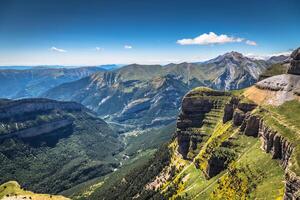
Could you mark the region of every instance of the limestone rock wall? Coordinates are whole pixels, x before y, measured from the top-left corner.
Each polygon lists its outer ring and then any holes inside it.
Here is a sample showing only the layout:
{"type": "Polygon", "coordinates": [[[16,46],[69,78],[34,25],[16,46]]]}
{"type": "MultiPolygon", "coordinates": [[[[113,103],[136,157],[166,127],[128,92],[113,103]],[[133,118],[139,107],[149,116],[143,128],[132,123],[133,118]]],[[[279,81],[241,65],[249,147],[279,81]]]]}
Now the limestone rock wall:
{"type": "Polygon", "coordinates": [[[179,147],[178,148],[179,153],[185,158],[187,158],[187,155],[190,149],[196,149],[198,143],[202,142],[202,136],[201,132],[196,132],[191,129],[196,128],[201,128],[205,124],[213,123],[208,120],[205,120],[207,114],[213,111],[219,110],[223,111],[225,103],[223,103],[222,97],[228,96],[228,93],[215,91],[208,89],[203,90],[193,90],[186,95],[183,99],[181,112],[178,117],[177,122],[177,128],[176,135],[179,147]]]}
{"type": "Polygon", "coordinates": [[[11,133],[10,134],[0,135],[0,140],[3,139],[14,137],[22,138],[26,138],[38,136],[44,134],[49,133],[61,128],[65,127],[69,125],[72,125],[73,121],[70,119],[63,119],[55,121],[54,121],[36,126],[34,127],[32,127],[11,133]]]}
{"type": "Polygon", "coordinates": [[[86,109],[80,104],[73,102],[61,102],[53,100],[45,99],[21,99],[23,100],[18,100],[9,102],[2,105],[0,105],[0,119],[10,118],[17,115],[23,115],[27,113],[45,111],[58,109],[72,111],[78,111],[86,109]]]}

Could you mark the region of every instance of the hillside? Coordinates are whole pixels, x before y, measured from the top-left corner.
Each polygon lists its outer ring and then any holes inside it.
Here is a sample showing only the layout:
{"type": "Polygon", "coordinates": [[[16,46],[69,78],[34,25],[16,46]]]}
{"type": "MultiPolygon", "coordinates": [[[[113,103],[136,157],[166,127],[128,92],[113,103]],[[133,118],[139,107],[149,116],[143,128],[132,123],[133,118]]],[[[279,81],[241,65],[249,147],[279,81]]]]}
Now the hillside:
{"type": "Polygon", "coordinates": [[[25,199],[40,200],[69,200],[69,199],[59,195],[42,194],[38,194],[22,189],[20,185],[16,182],[14,181],[10,181],[1,185],[0,186],[0,199],[3,200],[21,200],[25,199]]]}
{"type": "Polygon", "coordinates": [[[254,104],[244,103],[243,100],[226,93],[221,94],[213,91],[198,89],[187,94],[177,124],[176,138],[170,142],[168,146],[160,150],[152,160],[142,166],[131,171],[124,177],[122,182],[116,184],[108,190],[100,187],[86,199],[126,199],[130,198],[143,199],[232,199],[236,196],[242,197],[236,199],[250,199],[261,198],[274,199],[283,197],[285,188],[283,181],[288,158],[292,150],[290,144],[281,139],[284,145],[280,148],[286,154],[276,154],[278,148],[275,143],[268,140],[269,136],[262,134],[259,130],[269,130],[269,126],[265,124],[259,127],[252,113],[261,113],[261,109],[254,104]],[[269,155],[261,149],[261,142],[258,137],[265,139],[264,146],[269,155]]]}
{"type": "Polygon", "coordinates": [[[94,111],[102,117],[120,123],[130,124],[141,127],[149,127],[167,124],[175,120],[184,94],[194,87],[201,86],[206,86],[222,90],[239,89],[252,85],[258,78],[260,73],[266,69],[268,62],[260,60],[254,60],[246,57],[236,52],[230,52],[204,63],[192,63],[170,64],[165,66],[155,65],[151,65],[147,66],[134,64],[122,67],[122,68],[108,72],[100,72],[77,81],[60,85],[44,93],[42,97],[60,100],[66,100],[75,101],[81,103],[94,111]]]}
{"type": "Polygon", "coordinates": [[[27,69],[22,70],[10,69],[0,69],[0,83],[1,81],[0,90],[0,98],[23,98],[36,97],[50,89],[63,83],[74,81],[83,78],[92,74],[99,71],[103,71],[105,70],[97,67],[66,68],[56,68],[38,67],[27,69]]]}
{"type": "Polygon", "coordinates": [[[123,144],[119,141],[118,136],[103,120],[97,117],[89,110],[80,104],[73,102],[62,102],[46,99],[24,99],[22,100],[1,100],[0,107],[0,175],[0,184],[14,179],[19,182],[23,188],[36,192],[49,193],[57,193],[67,189],[90,179],[104,175],[111,172],[119,166],[119,162],[113,156],[122,150],[123,144]]]}
{"type": "MultiPolygon", "coordinates": [[[[187,93],[183,99],[181,110],[177,120],[177,129],[172,140],[155,154],[151,160],[135,168],[122,177],[122,181],[116,183],[109,188],[100,186],[87,196],[82,196],[78,199],[223,199],[299,199],[300,183],[299,156],[299,122],[300,104],[297,91],[300,88],[297,81],[300,77],[299,72],[300,49],[294,51],[288,70],[288,74],[284,74],[285,79],[280,75],[268,78],[245,90],[226,92],[215,91],[208,88],[196,88],[187,93]],[[264,94],[278,95],[271,102],[267,99],[258,102],[259,92],[264,94]],[[272,87],[261,87],[261,83],[270,83],[285,88],[276,90],[272,87]],[[285,80],[287,84],[281,85],[271,80],[285,80]]],[[[105,185],[105,181],[101,184],[105,185]]]]}

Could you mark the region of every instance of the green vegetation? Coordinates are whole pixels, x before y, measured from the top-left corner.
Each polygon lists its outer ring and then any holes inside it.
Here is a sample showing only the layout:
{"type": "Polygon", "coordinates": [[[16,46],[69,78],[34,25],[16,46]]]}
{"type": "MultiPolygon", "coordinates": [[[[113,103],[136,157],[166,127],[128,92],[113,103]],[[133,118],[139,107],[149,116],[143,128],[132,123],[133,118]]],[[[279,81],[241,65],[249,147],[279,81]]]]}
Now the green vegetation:
{"type": "MultiPolygon", "coordinates": [[[[232,125],[229,121],[227,124],[223,124],[220,122],[216,125],[215,129],[205,144],[201,149],[201,150],[195,159],[195,163],[197,167],[201,169],[204,173],[206,173],[208,165],[209,160],[213,160],[215,161],[225,159],[225,161],[224,165],[227,166],[232,159],[232,152],[221,148],[218,148],[221,146],[222,142],[229,138],[232,133],[232,129],[230,130],[229,130],[232,125]],[[217,159],[212,159],[215,158],[217,159]]],[[[209,176],[208,174],[205,175],[209,176]]]]}
{"type": "Polygon", "coordinates": [[[121,182],[123,178],[128,177],[132,170],[141,168],[141,170],[143,166],[149,165],[149,160],[153,158],[153,155],[160,146],[164,143],[168,142],[171,138],[174,133],[176,124],[172,123],[168,125],[159,129],[157,128],[148,129],[144,131],[140,131],[130,132],[123,135],[123,141],[126,145],[123,151],[114,156],[117,159],[122,163],[122,167],[110,174],[97,178],[91,180],[84,183],[78,185],[66,191],[62,192],[63,195],[71,197],[73,199],[83,199],[96,198],[102,195],[108,196],[112,187],[113,187],[121,182]]]}
{"type": "Polygon", "coordinates": [[[19,197],[21,199],[42,200],[66,200],[68,199],[62,196],[46,194],[36,194],[32,192],[22,189],[19,184],[15,181],[10,181],[0,185],[0,199],[3,199],[11,197],[15,199],[15,198],[19,197]]]}
{"type": "Polygon", "coordinates": [[[130,199],[139,194],[139,199],[147,199],[151,198],[156,199],[164,199],[164,197],[158,193],[154,191],[150,190],[145,190],[144,186],[158,174],[159,174],[162,169],[170,163],[170,152],[165,144],[164,146],[159,149],[151,159],[147,159],[139,160],[132,165],[128,168],[121,169],[120,172],[112,174],[109,178],[109,181],[104,183],[100,188],[95,190],[89,197],[83,195],[78,199],[87,199],[92,200],[104,199],[113,200],[130,199]]]}
{"type": "MultiPolygon", "coordinates": [[[[122,145],[118,139],[118,135],[114,133],[104,121],[83,111],[77,112],[59,110],[60,117],[72,119],[73,124],[60,128],[48,133],[30,138],[20,138],[14,137],[1,140],[0,151],[0,184],[12,180],[16,180],[25,188],[36,192],[49,193],[57,193],[96,177],[99,177],[111,172],[119,166],[119,162],[114,159],[114,155],[122,150],[122,145]]],[[[41,123],[40,119],[49,120],[51,117],[44,118],[44,113],[32,113],[31,119],[19,119],[18,123],[27,123],[27,120],[35,121],[31,125],[37,125],[41,123]]]]}
{"type": "Polygon", "coordinates": [[[264,178],[262,173],[260,172],[254,171],[248,166],[243,166],[239,168],[237,168],[233,166],[232,166],[228,168],[228,173],[218,181],[218,185],[217,186],[211,195],[211,199],[220,200],[232,200],[249,199],[250,195],[253,191],[263,178],[264,178]]]}
{"type": "MultiPolygon", "coordinates": [[[[197,169],[193,162],[185,164],[183,168],[166,184],[173,188],[177,188],[177,191],[173,194],[172,199],[218,199],[216,194],[223,195],[223,199],[231,199],[232,195],[238,194],[247,197],[246,199],[264,199],[267,197],[270,199],[275,199],[283,196],[284,183],[282,181],[284,177],[284,171],[277,160],[273,160],[270,155],[260,149],[260,141],[256,138],[246,136],[235,133],[221,145],[221,149],[225,147],[232,149],[237,155],[230,165],[229,170],[227,169],[221,172],[208,180],[201,170],[197,169]],[[180,180],[178,185],[173,185],[180,180]],[[242,179],[244,184],[238,181],[242,179]],[[239,187],[243,187],[241,191],[239,187]]],[[[240,200],[244,198],[236,198],[240,200]]]]}
{"type": "Polygon", "coordinates": [[[263,118],[265,123],[269,126],[275,131],[276,131],[294,145],[294,149],[291,158],[291,165],[289,168],[298,175],[300,174],[300,150],[299,146],[300,138],[299,134],[300,132],[300,119],[299,115],[300,111],[300,103],[296,100],[292,100],[294,101],[289,101],[277,107],[273,106],[266,106],[261,109],[256,110],[258,111],[255,113],[263,118]]]}
{"type": "Polygon", "coordinates": [[[286,65],[282,64],[274,64],[269,67],[261,74],[259,79],[262,80],[272,76],[283,74],[285,74],[287,72],[287,68],[288,68],[286,65]]]}

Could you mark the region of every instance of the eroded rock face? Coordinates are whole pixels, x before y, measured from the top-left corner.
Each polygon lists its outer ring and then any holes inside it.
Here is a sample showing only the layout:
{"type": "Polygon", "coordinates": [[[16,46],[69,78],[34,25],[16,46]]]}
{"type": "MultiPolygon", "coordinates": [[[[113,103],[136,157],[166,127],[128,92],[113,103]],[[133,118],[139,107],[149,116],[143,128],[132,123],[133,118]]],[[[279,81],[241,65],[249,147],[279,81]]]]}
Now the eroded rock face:
{"type": "Polygon", "coordinates": [[[245,127],[244,132],[245,135],[250,136],[257,137],[258,135],[259,130],[260,120],[257,116],[253,115],[251,115],[247,118],[246,119],[246,123],[245,127]]]}
{"type": "MultiPolygon", "coordinates": [[[[294,148],[291,142],[290,142],[277,132],[273,130],[258,116],[251,114],[251,110],[255,109],[256,105],[251,104],[251,105],[236,103],[231,102],[227,106],[226,104],[224,111],[225,111],[224,116],[225,122],[233,119],[233,124],[236,126],[240,126],[240,131],[248,136],[259,137],[262,142],[262,147],[266,152],[271,154],[273,159],[278,159],[286,172],[285,181],[285,189],[284,200],[296,200],[300,199],[300,177],[288,169],[290,158],[294,148]]],[[[221,164],[219,162],[215,164],[221,164]]]]}
{"type": "Polygon", "coordinates": [[[285,189],[284,200],[299,200],[300,198],[300,178],[297,176],[292,172],[288,170],[286,173],[285,178],[286,182],[285,185],[285,189]]]}
{"type": "Polygon", "coordinates": [[[60,119],[62,120],[58,120],[51,122],[43,124],[33,127],[28,128],[23,130],[17,131],[13,133],[0,135],[0,140],[7,138],[15,137],[22,138],[28,138],[37,136],[51,132],[67,126],[72,125],[73,121],[70,119],[60,119]]]}
{"type": "Polygon", "coordinates": [[[186,95],[183,100],[181,112],[178,117],[177,122],[177,130],[176,134],[179,147],[178,146],[178,150],[184,158],[187,158],[187,153],[188,155],[189,150],[193,150],[197,148],[197,144],[202,141],[202,137],[201,133],[192,131],[193,128],[201,128],[204,123],[211,123],[207,120],[205,120],[206,115],[212,111],[219,110],[223,110],[225,103],[222,102],[222,98],[215,98],[217,97],[228,96],[229,94],[225,92],[215,91],[208,89],[202,90],[193,90],[186,95]]]}
{"type": "Polygon", "coordinates": [[[233,115],[233,123],[235,126],[239,126],[242,125],[243,122],[246,116],[246,114],[240,110],[238,109],[236,110],[235,111],[233,115]]]}
{"type": "Polygon", "coordinates": [[[27,113],[40,112],[51,110],[59,109],[73,111],[78,111],[86,109],[80,104],[73,102],[61,102],[53,100],[47,99],[21,99],[23,100],[19,100],[8,102],[2,105],[0,105],[0,119],[10,118],[17,115],[19,116],[23,115],[27,113]]]}
{"type": "Polygon", "coordinates": [[[234,97],[232,97],[229,103],[225,105],[224,111],[223,122],[223,123],[227,123],[226,122],[231,120],[233,117],[234,111],[236,108],[240,100],[238,98],[234,97]]]}
{"type": "Polygon", "coordinates": [[[253,103],[246,103],[240,102],[240,100],[236,97],[232,97],[229,103],[225,105],[224,112],[223,123],[225,123],[228,121],[233,120],[233,124],[236,126],[239,126],[243,124],[245,118],[249,116],[249,113],[257,107],[257,105],[253,103]]]}
{"type": "Polygon", "coordinates": [[[262,143],[262,147],[266,152],[271,154],[274,159],[279,159],[284,169],[286,169],[288,165],[291,154],[292,154],[293,148],[292,144],[285,139],[285,138],[275,131],[274,131],[264,124],[263,120],[260,120],[259,129],[259,136],[261,139],[262,143]]]}
{"type": "Polygon", "coordinates": [[[291,55],[292,60],[289,68],[287,73],[296,75],[300,75],[300,48],[299,48],[294,51],[293,52],[291,55]]]}

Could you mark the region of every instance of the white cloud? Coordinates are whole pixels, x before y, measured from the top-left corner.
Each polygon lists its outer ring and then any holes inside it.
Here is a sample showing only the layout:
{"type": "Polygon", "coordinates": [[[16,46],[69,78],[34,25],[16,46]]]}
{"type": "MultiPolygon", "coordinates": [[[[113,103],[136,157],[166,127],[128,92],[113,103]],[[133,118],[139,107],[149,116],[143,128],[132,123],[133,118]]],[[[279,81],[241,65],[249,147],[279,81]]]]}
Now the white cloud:
{"type": "Polygon", "coordinates": [[[245,43],[248,45],[253,46],[257,46],[257,43],[254,41],[248,40],[247,39],[245,43]]]}
{"type": "Polygon", "coordinates": [[[134,48],[130,45],[124,45],[124,48],[127,49],[131,49],[134,48]]]}
{"type": "Polygon", "coordinates": [[[178,40],[177,39],[177,44],[184,45],[209,45],[218,44],[233,43],[237,43],[244,42],[248,45],[255,46],[258,44],[254,41],[249,40],[245,40],[244,38],[235,37],[226,35],[227,34],[222,34],[218,35],[213,32],[208,32],[210,33],[205,33],[194,38],[186,38],[178,40]]]}
{"type": "Polygon", "coordinates": [[[291,51],[287,51],[275,53],[269,55],[270,57],[275,56],[285,55],[286,56],[290,56],[293,51],[294,50],[289,50],[291,51]]]}
{"type": "Polygon", "coordinates": [[[103,48],[99,47],[94,48],[97,50],[95,51],[103,51],[103,48]]]}
{"type": "Polygon", "coordinates": [[[293,52],[291,51],[283,51],[285,52],[281,52],[269,54],[259,54],[249,53],[244,55],[250,58],[257,59],[259,59],[266,60],[274,56],[278,56],[282,55],[287,56],[291,56],[289,55],[293,52]]]}
{"type": "Polygon", "coordinates": [[[209,32],[208,34],[206,33],[203,34],[198,36],[198,37],[190,39],[183,39],[177,40],[177,43],[181,45],[204,45],[217,44],[221,44],[237,42],[241,42],[245,39],[241,38],[239,38],[228,36],[224,34],[218,35],[213,32],[209,32]]]}
{"type": "Polygon", "coordinates": [[[57,48],[53,46],[54,47],[51,47],[52,52],[53,51],[62,53],[67,52],[67,51],[63,49],[57,48]]]}

